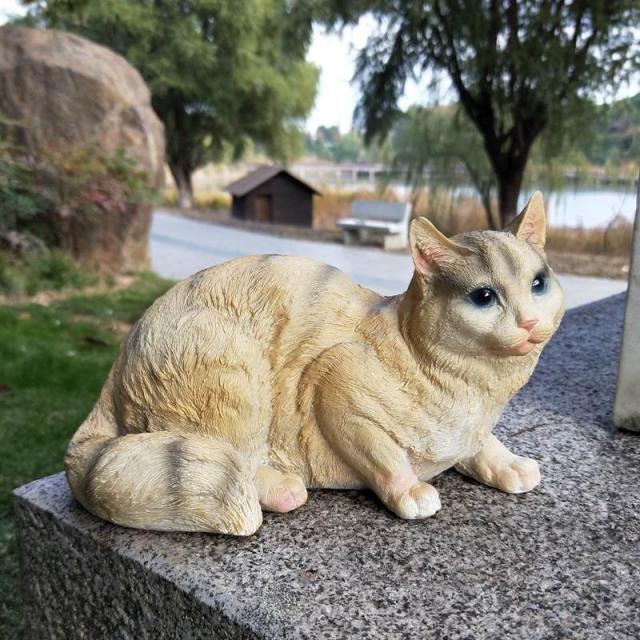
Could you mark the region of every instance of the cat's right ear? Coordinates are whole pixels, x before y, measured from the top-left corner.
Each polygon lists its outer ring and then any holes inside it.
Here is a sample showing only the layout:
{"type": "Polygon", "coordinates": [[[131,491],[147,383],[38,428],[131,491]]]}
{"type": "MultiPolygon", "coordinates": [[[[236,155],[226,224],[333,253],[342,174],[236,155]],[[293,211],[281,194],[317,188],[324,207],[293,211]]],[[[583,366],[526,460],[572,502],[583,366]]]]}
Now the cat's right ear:
{"type": "Polygon", "coordinates": [[[413,219],[410,225],[409,236],[410,245],[415,269],[423,275],[427,276],[451,263],[458,258],[470,255],[473,251],[452,241],[439,231],[430,221],[423,217],[413,219]]]}

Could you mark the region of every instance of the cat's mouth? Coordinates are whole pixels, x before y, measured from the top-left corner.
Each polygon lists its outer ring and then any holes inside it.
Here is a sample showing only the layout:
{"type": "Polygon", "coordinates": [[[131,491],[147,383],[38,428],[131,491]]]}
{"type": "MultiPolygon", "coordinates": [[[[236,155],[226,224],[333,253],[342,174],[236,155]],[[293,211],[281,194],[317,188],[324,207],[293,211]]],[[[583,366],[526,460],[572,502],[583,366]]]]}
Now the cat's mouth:
{"type": "Polygon", "coordinates": [[[539,344],[545,341],[546,338],[539,336],[530,335],[528,338],[521,342],[504,348],[501,352],[506,355],[512,355],[523,356],[528,354],[539,344]]]}
{"type": "Polygon", "coordinates": [[[510,347],[505,350],[508,355],[526,355],[531,352],[536,345],[530,338],[514,346],[510,347]]]}

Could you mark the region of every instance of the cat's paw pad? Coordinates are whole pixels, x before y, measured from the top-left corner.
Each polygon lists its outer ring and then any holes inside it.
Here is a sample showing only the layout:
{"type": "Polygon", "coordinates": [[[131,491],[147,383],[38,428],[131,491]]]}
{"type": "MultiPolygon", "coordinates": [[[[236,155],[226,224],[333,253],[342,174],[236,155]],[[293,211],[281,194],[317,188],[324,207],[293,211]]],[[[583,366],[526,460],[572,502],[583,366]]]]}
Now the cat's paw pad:
{"type": "Polygon", "coordinates": [[[533,489],[541,483],[541,476],[538,463],[534,459],[518,457],[509,464],[497,470],[496,475],[496,484],[498,488],[506,492],[515,494],[527,492],[533,489]]]}
{"type": "Polygon", "coordinates": [[[270,485],[266,493],[261,500],[261,505],[264,510],[285,513],[293,510],[306,503],[308,495],[307,490],[300,477],[294,474],[285,474],[278,481],[270,485]]]}
{"type": "Polygon", "coordinates": [[[394,512],[403,519],[419,519],[428,517],[433,515],[440,510],[441,506],[440,498],[437,490],[430,484],[421,482],[415,485],[397,498],[393,507],[394,512]]]}

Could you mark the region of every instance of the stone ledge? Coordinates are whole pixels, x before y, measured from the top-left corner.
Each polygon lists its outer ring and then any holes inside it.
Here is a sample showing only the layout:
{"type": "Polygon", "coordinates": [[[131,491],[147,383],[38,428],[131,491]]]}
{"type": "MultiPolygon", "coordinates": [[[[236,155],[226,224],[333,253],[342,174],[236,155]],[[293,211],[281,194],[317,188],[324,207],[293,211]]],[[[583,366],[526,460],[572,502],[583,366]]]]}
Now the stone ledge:
{"type": "Polygon", "coordinates": [[[510,496],[481,486],[450,471],[435,480],[444,506],[435,518],[419,522],[404,522],[387,513],[372,495],[364,492],[313,492],[306,507],[288,515],[266,514],[263,529],[247,540],[216,535],[151,533],[129,530],[101,522],[74,504],[62,473],[16,489],[15,505],[29,636],[35,638],[489,638],[636,638],[640,636],[640,506],[639,502],[640,436],[611,431],[609,424],[615,381],[624,298],[620,295],[570,312],[532,379],[506,411],[497,431],[515,451],[541,460],[544,484],[530,495],[510,496]]]}

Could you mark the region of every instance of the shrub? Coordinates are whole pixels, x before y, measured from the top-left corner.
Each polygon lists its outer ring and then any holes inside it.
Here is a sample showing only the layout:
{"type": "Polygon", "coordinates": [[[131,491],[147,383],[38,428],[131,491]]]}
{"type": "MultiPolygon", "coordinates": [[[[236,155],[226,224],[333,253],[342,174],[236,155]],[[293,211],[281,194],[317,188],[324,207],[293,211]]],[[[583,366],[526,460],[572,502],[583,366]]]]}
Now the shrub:
{"type": "Polygon", "coordinates": [[[6,296],[11,297],[22,295],[32,295],[40,291],[54,291],[79,288],[96,283],[98,279],[98,274],[94,271],[78,267],[69,254],[60,250],[41,249],[37,251],[18,256],[9,252],[0,252],[0,293],[6,296]]]}
{"type": "Polygon", "coordinates": [[[32,166],[27,158],[20,157],[15,148],[0,137],[0,242],[10,245],[17,241],[11,239],[10,234],[19,230],[21,226],[35,218],[42,211],[52,206],[44,194],[39,192],[36,186],[36,177],[32,166]]]}
{"type": "Polygon", "coordinates": [[[0,117],[0,245],[15,252],[33,249],[38,239],[48,247],[64,249],[71,252],[74,257],[89,255],[92,248],[100,245],[100,234],[109,234],[111,243],[116,242],[118,231],[122,231],[121,220],[128,218],[125,214],[141,204],[152,201],[156,193],[150,187],[146,174],[137,168],[136,163],[122,148],[110,155],[91,145],[62,149],[44,148],[36,155],[28,153],[10,140],[12,133],[20,128],[0,117]],[[104,223],[95,220],[96,216],[105,216],[104,223]]]}

